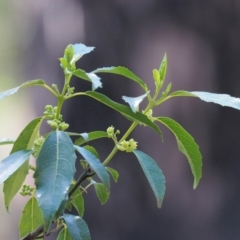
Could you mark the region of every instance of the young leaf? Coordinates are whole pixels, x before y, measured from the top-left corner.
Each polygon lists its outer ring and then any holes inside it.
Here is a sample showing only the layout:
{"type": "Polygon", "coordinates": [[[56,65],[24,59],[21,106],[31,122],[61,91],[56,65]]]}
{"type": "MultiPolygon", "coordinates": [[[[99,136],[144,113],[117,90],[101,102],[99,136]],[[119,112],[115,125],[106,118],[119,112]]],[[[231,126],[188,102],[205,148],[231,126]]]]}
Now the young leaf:
{"type": "MultiPolygon", "coordinates": [[[[37,118],[33,120],[25,127],[16,140],[11,151],[11,153],[18,152],[16,151],[23,150],[31,150],[40,128],[43,118],[37,118]]],[[[21,167],[4,182],[4,186],[3,190],[4,194],[6,208],[8,209],[11,201],[21,187],[25,179],[29,169],[29,164],[27,160],[21,167]]]]}
{"type": "Polygon", "coordinates": [[[72,240],[72,239],[67,228],[63,228],[59,234],[57,238],[57,240],[72,240]]]}
{"type": "Polygon", "coordinates": [[[69,65],[73,57],[74,53],[74,49],[72,44],[69,44],[66,48],[64,52],[64,58],[67,62],[69,65]]]}
{"type": "Polygon", "coordinates": [[[73,49],[73,55],[70,63],[71,65],[75,63],[77,61],[84,55],[91,52],[92,50],[93,52],[94,47],[87,47],[86,45],[79,43],[81,44],[76,44],[72,45],[73,49]]]}
{"type": "Polygon", "coordinates": [[[166,88],[164,92],[162,94],[161,98],[165,98],[171,89],[172,85],[173,84],[169,83],[166,88]]]}
{"type": "Polygon", "coordinates": [[[172,131],[174,135],[176,138],[179,149],[187,158],[189,162],[193,176],[194,176],[194,189],[196,188],[202,176],[202,157],[198,146],[191,135],[181,126],[175,121],[172,119],[165,117],[158,117],[157,120],[163,124],[172,131]]]}
{"type": "Polygon", "coordinates": [[[100,80],[101,78],[98,77],[95,73],[91,72],[92,73],[87,73],[84,71],[80,69],[78,69],[72,72],[73,75],[85,80],[90,81],[92,84],[92,89],[93,91],[100,87],[101,89],[102,85],[102,84],[100,80]]]}
{"type": "Polygon", "coordinates": [[[68,191],[74,176],[75,168],[75,163],[76,157],[73,145],[71,140],[67,134],[63,132],[59,131],[55,131],[48,136],[44,142],[37,159],[36,160],[36,170],[34,175],[36,187],[36,196],[39,205],[43,213],[44,223],[44,230],[47,231],[51,223],[63,200],[67,199],[68,191]]]}
{"type": "Polygon", "coordinates": [[[161,63],[159,68],[160,78],[161,81],[164,82],[166,76],[167,70],[167,56],[165,52],[164,57],[161,63]]]}
{"type": "Polygon", "coordinates": [[[108,136],[107,132],[101,131],[96,131],[88,133],[88,139],[87,139],[82,136],[80,138],[76,139],[75,144],[76,145],[82,145],[82,144],[87,142],[90,141],[95,140],[101,138],[107,138],[108,136]]]}
{"type": "Polygon", "coordinates": [[[172,97],[170,98],[175,97],[195,97],[197,96],[192,93],[187,91],[181,90],[177,91],[176,91],[172,93],[171,93],[169,97],[172,97]]]}
{"type": "Polygon", "coordinates": [[[91,82],[91,80],[85,71],[81,69],[77,69],[71,73],[73,74],[73,75],[84,80],[91,82]]]}
{"type": "Polygon", "coordinates": [[[7,158],[3,159],[0,163],[0,184],[1,184],[13,174],[24,162],[28,160],[32,152],[31,150],[22,150],[9,155],[7,158]]]}
{"type": "Polygon", "coordinates": [[[110,193],[109,190],[107,190],[105,186],[103,185],[105,184],[99,183],[95,183],[94,185],[95,191],[102,205],[106,203],[109,198],[110,193]]]}
{"type": "Polygon", "coordinates": [[[153,159],[149,156],[143,152],[138,150],[134,150],[133,152],[136,156],[142,168],[153,191],[157,201],[157,204],[158,208],[161,208],[163,200],[165,193],[165,178],[161,170],[153,159]]]}
{"type": "Polygon", "coordinates": [[[41,210],[38,205],[37,201],[35,197],[33,197],[29,199],[29,200],[26,204],[22,212],[22,213],[19,225],[20,234],[20,238],[22,238],[39,227],[43,222],[42,214],[41,210]]]}
{"type": "Polygon", "coordinates": [[[25,87],[34,86],[40,85],[40,86],[45,84],[43,80],[37,79],[39,80],[33,80],[26,82],[19,86],[12,89],[7,90],[1,93],[0,94],[0,100],[15,93],[21,88],[25,87]]]}
{"type": "Polygon", "coordinates": [[[79,216],[83,217],[84,213],[84,199],[82,195],[82,192],[78,189],[73,193],[72,198],[73,198],[71,202],[72,202],[73,205],[77,211],[79,215],[79,216]]]}
{"type": "Polygon", "coordinates": [[[144,90],[145,91],[147,91],[147,87],[144,81],[142,80],[138,77],[132,72],[128,69],[124,67],[119,66],[117,67],[109,67],[99,68],[93,71],[95,73],[108,73],[117,74],[123,76],[132,80],[138,83],[144,90]]]}
{"type": "Polygon", "coordinates": [[[91,240],[90,233],[87,225],[85,221],[80,217],[69,214],[64,214],[62,218],[65,220],[68,230],[72,240],[91,240]]]}
{"type": "Polygon", "coordinates": [[[82,147],[78,146],[75,145],[75,149],[81,154],[98,176],[106,187],[108,190],[110,187],[110,178],[108,173],[104,166],[100,161],[93,153],[86,149],[82,147]]]}
{"type": "Polygon", "coordinates": [[[132,121],[136,121],[140,123],[148,126],[153,129],[161,136],[162,134],[158,126],[151,121],[148,117],[143,114],[139,112],[133,113],[131,109],[128,107],[121,104],[115,102],[109,99],[109,98],[102,94],[97,92],[88,91],[82,94],[93,98],[114,109],[114,110],[119,112],[128,119],[131,119],[132,121]]]}
{"type": "Polygon", "coordinates": [[[233,97],[229,95],[225,94],[218,94],[206,92],[190,92],[193,94],[198,97],[202,100],[206,102],[210,102],[224,106],[234,108],[240,110],[240,98],[233,97]]]}
{"type": "Polygon", "coordinates": [[[14,140],[6,138],[2,139],[0,139],[0,145],[14,144],[14,140]]]}
{"type": "Polygon", "coordinates": [[[119,173],[114,169],[109,167],[106,167],[107,170],[111,175],[114,181],[117,182],[119,177],[119,173]]]}
{"type": "Polygon", "coordinates": [[[140,104],[147,95],[149,92],[148,90],[148,92],[138,97],[129,97],[123,96],[122,99],[130,105],[130,107],[135,114],[138,110],[139,112],[139,106],[140,104]]]}

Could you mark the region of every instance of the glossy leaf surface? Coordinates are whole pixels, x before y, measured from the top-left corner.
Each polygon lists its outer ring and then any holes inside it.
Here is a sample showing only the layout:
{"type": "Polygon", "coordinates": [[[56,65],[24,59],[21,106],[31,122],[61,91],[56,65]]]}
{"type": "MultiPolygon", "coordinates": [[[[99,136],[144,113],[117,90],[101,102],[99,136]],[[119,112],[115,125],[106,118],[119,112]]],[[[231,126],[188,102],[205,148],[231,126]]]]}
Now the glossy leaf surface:
{"type": "Polygon", "coordinates": [[[1,93],[0,94],[0,100],[17,92],[20,88],[32,86],[43,85],[45,84],[43,80],[37,79],[39,80],[33,80],[26,82],[19,86],[12,89],[7,90],[1,93]]]}
{"type": "Polygon", "coordinates": [[[88,53],[89,53],[94,50],[94,47],[87,47],[86,45],[79,43],[80,44],[75,44],[71,45],[73,46],[73,55],[70,63],[71,65],[75,63],[77,61],[84,55],[88,53]]]}
{"type": "Polygon", "coordinates": [[[222,106],[230,107],[235,109],[240,110],[240,98],[233,97],[229,95],[225,94],[220,94],[205,92],[190,92],[193,94],[198,97],[202,100],[206,102],[210,102],[221,105],[222,106]]]}
{"type": "Polygon", "coordinates": [[[89,92],[86,92],[82,95],[86,95],[95,99],[110,107],[119,112],[128,119],[131,119],[132,121],[136,121],[140,123],[148,126],[153,129],[160,135],[162,135],[162,134],[158,126],[148,119],[148,117],[143,114],[142,114],[139,112],[133,113],[131,109],[131,108],[128,107],[113,101],[109,99],[109,98],[102,94],[101,93],[88,91],[89,92]]]}
{"type": "Polygon", "coordinates": [[[11,176],[24,162],[28,160],[32,152],[31,150],[21,150],[19,151],[14,153],[10,155],[6,158],[1,161],[0,164],[0,184],[1,184],[9,178],[9,176],[11,176]]]}
{"type": "Polygon", "coordinates": [[[87,73],[84,71],[80,69],[75,70],[72,74],[73,74],[73,75],[85,80],[90,81],[92,84],[92,89],[93,91],[100,87],[100,88],[102,87],[101,78],[96,75],[96,74],[92,72],[93,73],[87,73]]]}
{"type": "MultiPolygon", "coordinates": [[[[33,145],[39,131],[43,118],[37,118],[33,120],[25,127],[16,140],[11,151],[11,153],[18,152],[16,151],[23,150],[28,150],[32,149],[33,145]]],[[[4,189],[3,187],[6,208],[8,209],[11,201],[13,197],[14,197],[21,187],[28,173],[29,169],[29,164],[27,160],[19,169],[4,182],[4,189]]]]}
{"type": "Polygon", "coordinates": [[[78,146],[75,145],[75,149],[79,152],[88,163],[95,172],[97,175],[101,180],[108,190],[110,187],[110,178],[108,173],[106,169],[102,163],[100,161],[93,153],[86,149],[82,147],[78,146]]]}
{"type": "Polygon", "coordinates": [[[143,100],[147,96],[148,92],[138,97],[129,97],[123,96],[122,99],[130,105],[130,107],[135,114],[138,110],[139,112],[139,106],[140,104],[143,100]]]}
{"type": "Polygon", "coordinates": [[[187,158],[191,168],[192,173],[194,177],[194,188],[196,188],[202,176],[202,158],[201,154],[199,150],[199,147],[194,140],[194,138],[180,125],[177,122],[170,118],[164,117],[158,117],[157,120],[163,124],[172,131],[172,132],[176,138],[179,149],[187,158]]]}
{"type": "Polygon", "coordinates": [[[161,208],[163,200],[165,193],[165,178],[161,170],[158,166],[156,162],[149,156],[143,152],[138,150],[134,150],[133,152],[136,156],[151,187],[153,191],[157,201],[157,204],[158,208],[161,208]]]}
{"type": "Polygon", "coordinates": [[[146,91],[147,87],[144,81],[142,80],[138,77],[132,72],[128,69],[124,67],[119,66],[117,67],[107,67],[99,68],[92,72],[97,73],[108,73],[117,74],[123,76],[132,80],[136,82],[146,91]]]}
{"type": "Polygon", "coordinates": [[[87,139],[82,136],[75,141],[76,146],[77,145],[80,145],[89,141],[95,140],[101,138],[107,138],[108,136],[107,132],[101,131],[96,131],[88,133],[88,139],[87,139]]]}
{"type": "Polygon", "coordinates": [[[33,197],[29,199],[29,200],[26,204],[22,212],[22,213],[19,225],[20,234],[20,238],[22,238],[39,227],[43,222],[42,214],[41,210],[38,205],[37,201],[35,197],[33,197]]]}
{"type": "Polygon", "coordinates": [[[73,145],[71,140],[67,134],[61,131],[57,131],[51,133],[44,142],[36,161],[36,170],[34,175],[36,187],[37,187],[36,193],[36,197],[39,205],[43,213],[44,221],[44,228],[47,232],[55,214],[59,208],[62,202],[66,199],[68,194],[68,190],[72,182],[75,171],[75,163],[76,157],[73,145]]]}
{"type": "Polygon", "coordinates": [[[65,221],[70,235],[72,240],[91,240],[90,233],[87,225],[85,221],[80,217],[69,214],[65,214],[64,213],[63,218],[65,221]]]}

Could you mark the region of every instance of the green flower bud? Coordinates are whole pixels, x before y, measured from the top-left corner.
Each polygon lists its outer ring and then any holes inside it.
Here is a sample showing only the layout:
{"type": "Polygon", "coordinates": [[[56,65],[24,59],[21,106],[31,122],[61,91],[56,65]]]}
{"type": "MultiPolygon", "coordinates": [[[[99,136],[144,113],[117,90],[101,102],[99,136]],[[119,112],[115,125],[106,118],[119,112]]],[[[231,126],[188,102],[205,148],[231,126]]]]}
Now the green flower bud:
{"type": "Polygon", "coordinates": [[[47,121],[47,122],[53,130],[54,130],[58,129],[58,125],[54,120],[51,120],[47,121]]]}
{"type": "Polygon", "coordinates": [[[113,137],[114,133],[114,128],[115,127],[111,126],[107,128],[107,133],[109,138],[113,137]]]}
{"type": "Polygon", "coordinates": [[[59,125],[59,129],[62,131],[66,130],[69,126],[70,125],[64,122],[63,122],[59,125]]]}

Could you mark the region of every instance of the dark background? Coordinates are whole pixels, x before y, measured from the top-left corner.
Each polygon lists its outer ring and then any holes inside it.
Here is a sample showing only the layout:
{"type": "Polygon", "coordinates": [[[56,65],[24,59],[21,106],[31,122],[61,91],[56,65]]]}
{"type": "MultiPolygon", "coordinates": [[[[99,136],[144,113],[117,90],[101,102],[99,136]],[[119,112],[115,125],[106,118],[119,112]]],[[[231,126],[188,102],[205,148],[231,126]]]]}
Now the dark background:
{"type": "MultiPolygon", "coordinates": [[[[94,52],[83,57],[79,62],[79,67],[89,71],[105,66],[126,66],[147,82],[153,92],[152,68],[158,68],[165,52],[168,56],[168,65],[167,82],[172,82],[174,90],[205,91],[230,94],[238,97],[240,93],[239,87],[240,69],[240,2],[236,0],[199,0],[195,1],[187,0],[132,0],[98,1],[94,0],[68,1],[54,1],[28,2],[25,9],[14,1],[4,9],[16,9],[9,18],[18,20],[19,26],[24,26],[27,36],[18,39],[18,54],[15,59],[21,62],[21,72],[23,79],[43,78],[49,83],[57,83],[61,85],[63,78],[57,59],[62,56],[64,48],[70,43],[82,42],[88,46],[96,46],[94,52]],[[26,22],[21,24],[21,20],[27,18],[26,22]],[[22,46],[19,40],[23,41],[22,46]]],[[[86,196],[86,210],[84,218],[88,224],[93,240],[125,240],[136,239],[140,240],[151,239],[183,240],[187,239],[202,240],[230,240],[240,239],[240,211],[239,204],[240,196],[239,185],[240,175],[239,124],[240,116],[238,111],[202,102],[197,99],[174,99],[158,108],[153,114],[174,118],[193,135],[203,155],[203,178],[196,190],[192,190],[193,180],[186,158],[178,150],[173,136],[162,127],[165,140],[163,144],[155,132],[142,126],[135,130],[133,136],[139,143],[139,148],[154,158],[164,172],[166,179],[166,194],[162,209],[158,211],[153,194],[135,158],[125,154],[118,154],[109,165],[119,170],[120,176],[118,184],[112,183],[110,200],[102,207],[91,189],[86,196]]],[[[104,130],[112,124],[123,133],[131,124],[119,114],[108,108],[90,99],[80,98],[67,102],[64,109],[65,120],[71,124],[71,131],[86,132],[93,130],[104,130]]],[[[107,94],[112,99],[122,103],[121,95],[138,96],[143,93],[136,84],[117,76],[101,75],[104,88],[99,91],[107,94]]],[[[35,99],[36,115],[41,115],[44,107],[51,99],[48,94],[37,89],[32,95],[35,99]]],[[[112,146],[107,142],[97,145],[101,158],[107,157],[106,151],[112,146]]],[[[88,83],[72,79],[78,90],[91,88],[88,83]]]]}

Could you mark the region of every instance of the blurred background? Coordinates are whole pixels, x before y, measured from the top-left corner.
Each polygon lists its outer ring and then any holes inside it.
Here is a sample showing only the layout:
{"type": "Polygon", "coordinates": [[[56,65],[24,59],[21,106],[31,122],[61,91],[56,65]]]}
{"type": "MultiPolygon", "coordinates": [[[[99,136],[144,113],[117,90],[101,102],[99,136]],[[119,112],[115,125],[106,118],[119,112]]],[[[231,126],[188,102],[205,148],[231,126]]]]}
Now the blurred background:
{"type": "MultiPolygon", "coordinates": [[[[83,43],[97,48],[92,53],[83,57],[78,66],[88,71],[107,66],[124,66],[129,68],[147,83],[153,92],[152,68],[158,68],[165,52],[168,56],[168,65],[167,82],[172,82],[174,90],[205,91],[229,94],[238,97],[240,92],[240,2],[236,0],[195,0],[134,0],[130,1],[122,0],[78,0],[26,1],[9,0],[0,2],[0,91],[22,84],[25,80],[44,79],[48,84],[57,83],[60,87],[64,79],[57,58],[61,57],[66,46],[71,43],[83,43]]],[[[199,145],[203,156],[203,177],[197,189],[193,190],[193,180],[187,160],[178,150],[174,137],[163,126],[164,142],[163,144],[155,132],[142,126],[135,130],[133,136],[139,143],[139,147],[157,161],[166,177],[166,193],[162,209],[157,209],[153,194],[135,158],[125,154],[119,154],[109,165],[119,170],[120,176],[118,184],[112,183],[110,200],[102,207],[92,190],[85,196],[86,208],[84,218],[88,224],[93,240],[140,240],[151,239],[184,240],[188,239],[201,240],[240,240],[240,149],[239,132],[240,113],[236,110],[202,102],[197,99],[185,98],[172,100],[161,106],[154,112],[155,116],[168,116],[173,118],[192,134],[199,145]]],[[[0,138],[16,138],[22,129],[32,118],[40,116],[44,110],[44,106],[55,101],[47,92],[35,87],[30,90],[26,89],[0,102],[0,138]]],[[[79,98],[69,101],[64,107],[64,119],[71,124],[71,131],[84,132],[95,130],[104,130],[112,124],[123,133],[130,124],[121,115],[91,99],[79,98]]],[[[16,197],[10,207],[10,215],[5,211],[3,196],[0,194],[0,235],[3,240],[18,239],[18,222],[22,207],[27,199],[16,197]]],[[[137,84],[120,77],[101,74],[103,86],[99,91],[108,95],[111,99],[123,103],[121,96],[138,96],[143,93],[137,84]]],[[[107,141],[96,146],[103,160],[112,144],[107,141]]],[[[86,90],[92,87],[86,82],[74,78],[71,83],[76,84],[76,90],[86,90]]],[[[6,157],[10,148],[1,146],[0,159],[6,157]]]]}

